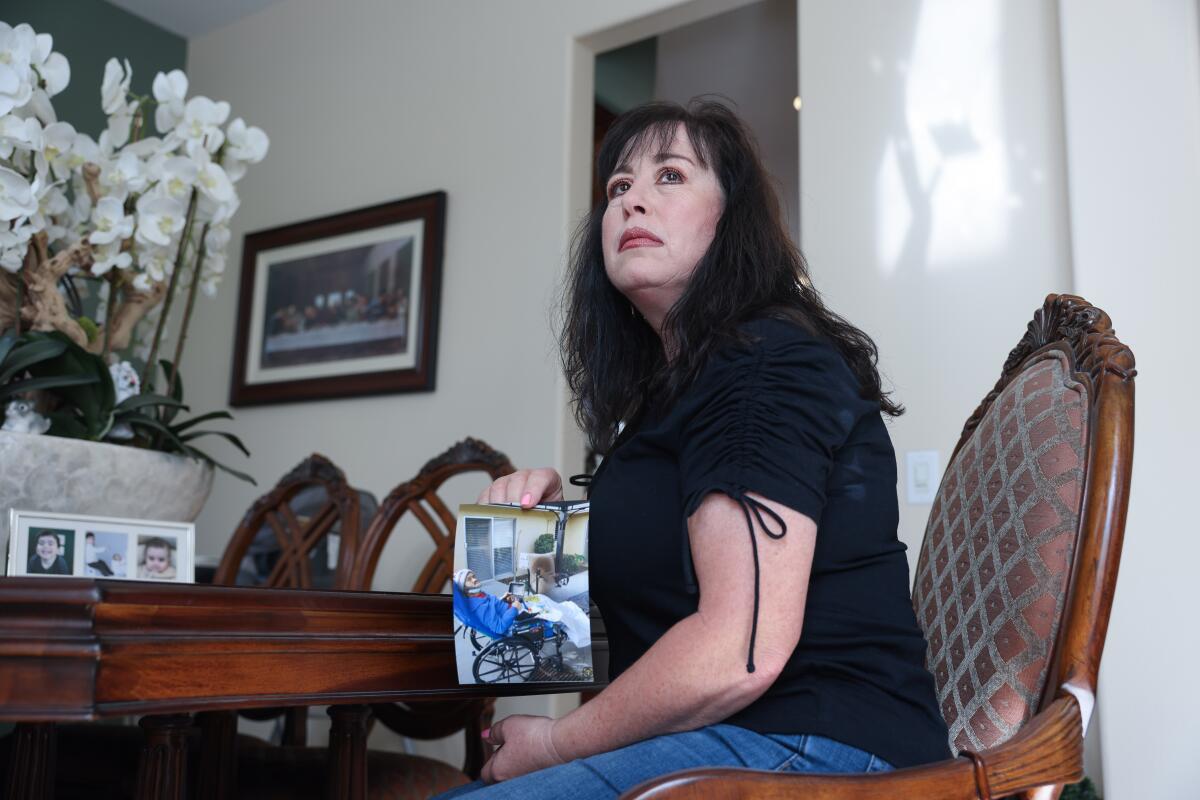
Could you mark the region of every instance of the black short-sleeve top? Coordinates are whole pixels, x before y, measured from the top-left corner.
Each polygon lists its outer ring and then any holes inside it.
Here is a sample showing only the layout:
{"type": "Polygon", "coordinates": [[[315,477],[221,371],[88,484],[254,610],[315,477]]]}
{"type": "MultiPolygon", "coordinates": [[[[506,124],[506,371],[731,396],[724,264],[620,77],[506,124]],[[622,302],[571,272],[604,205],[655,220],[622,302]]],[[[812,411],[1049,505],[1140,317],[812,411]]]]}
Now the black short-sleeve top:
{"type": "MultiPolygon", "coordinates": [[[[764,733],[805,733],[825,736],[873,753],[899,768],[949,758],[947,729],[936,703],[933,679],[924,666],[926,643],[911,605],[905,547],[897,538],[896,457],[877,402],[860,398],[857,379],[834,347],[794,323],[766,318],[741,326],[748,344],[731,345],[716,353],[687,390],[669,408],[651,406],[622,435],[592,481],[589,543],[591,593],[605,621],[610,650],[610,680],[614,680],[674,624],[697,610],[699,597],[691,564],[686,521],[710,492],[723,492],[743,504],[747,525],[759,535],[787,533],[748,494],[762,496],[806,515],[817,523],[817,536],[800,641],[778,679],[762,697],[724,721],[764,733]]],[[[752,547],[747,529],[729,530],[728,548],[752,547]]],[[[756,587],[748,580],[744,595],[751,604],[756,587]]]]}

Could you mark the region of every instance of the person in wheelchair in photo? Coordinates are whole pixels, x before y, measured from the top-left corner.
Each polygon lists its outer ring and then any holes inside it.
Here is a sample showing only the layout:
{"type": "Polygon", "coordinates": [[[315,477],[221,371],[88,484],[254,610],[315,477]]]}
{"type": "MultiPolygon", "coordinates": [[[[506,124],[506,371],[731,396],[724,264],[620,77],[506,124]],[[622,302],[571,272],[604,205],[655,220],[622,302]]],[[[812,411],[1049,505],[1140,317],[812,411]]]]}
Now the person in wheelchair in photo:
{"type": "MultiPolygon", "coordinates": [[[[509,592],[500,598],[484,592],[481,584],[474,572],[468,569],[460,569],[454,575],[454,613],[464,625],[485,634],[491,638],[498,639],[512,634],[513,625],[539,619],[538,615],[529,610],[519,598],[509,592]]],[[[552,622],[541,620],[547,637],[554,635],[552,622]]]]}
{"type": "Polygon", "coordinates": [[[501,597],[486,593],[476,575],[470,569],[460,569],[453,575],[453,606],[455,617],[462,623],[464,635],[471,641],[475,654],[472,670],[475,681],[482,683],[508,683],[529,681],[548,656],[556,675],[564,669],[562,649],[569,636],[560,614],[549,608],[539,606],[536,611],[510,592],[501,597]],[[542,654],[548,642],[554,644],[553,656],[542,654]],[[492,641],[484,645],[476,634],[481,634],[492,641]]]}

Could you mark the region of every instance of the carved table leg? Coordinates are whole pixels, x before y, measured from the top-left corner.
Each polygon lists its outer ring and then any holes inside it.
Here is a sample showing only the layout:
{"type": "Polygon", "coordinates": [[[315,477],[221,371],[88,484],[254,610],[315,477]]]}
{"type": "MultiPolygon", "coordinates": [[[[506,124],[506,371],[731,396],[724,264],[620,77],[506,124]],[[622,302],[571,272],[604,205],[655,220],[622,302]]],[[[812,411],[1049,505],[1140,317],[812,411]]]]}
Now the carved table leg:
{"type": "Polygon", "coordinates": [[[466,755],[463,770],[472,780],[479,780],[483,766],[493,753],[491,746],[483,741],[482,736],[483,730],[490,728],[493,720],[495,702],[493,698],[487,698],[480,703],[478,710],[478,715],[471,718],[465,730],[466,738],[466,755]]]}
{"type": "Polygon", "coordinates": [[[303,747],[307,745],[307,723],[309,710],[307,706],[287,708],[284,713],[283,745],[303,747]]]}
{"type": "Polygon", "coordinates": [[[327,790],[326,795],[327,800],[367,800],[367,749],[366,745],[370,715],[370,707],[363,705],[330,706],[328,713],[332,719],[329,741],[327,790]]]}
{"type": "Polygon", "coordinates": [[[186,793],[187,732],[191,726],[191,718],[187,715],[156,715],[143,717],[139,723],[145,733],[145,741],[139,762],[135,795],[136,800],[184,800],[186,793]]]}
{"type": "Polygon", "coordinates": [[[236,749],[237,711],[211,711],[198,714],[196,720],[201,732],[201,744],[197,783],[197,800],[219,800],[236,796],[237,776],[237,754],[236,749]]]}
{"type": "Polygon", "coordinates": [[[53,723],[19,723],[12,734],[14,738],[10,754],[10,762],[5,784],[6,790],[3,796],[15,800],[52,800],[54,793],[54,779],[56,744],[56,730],[53,723]]]}

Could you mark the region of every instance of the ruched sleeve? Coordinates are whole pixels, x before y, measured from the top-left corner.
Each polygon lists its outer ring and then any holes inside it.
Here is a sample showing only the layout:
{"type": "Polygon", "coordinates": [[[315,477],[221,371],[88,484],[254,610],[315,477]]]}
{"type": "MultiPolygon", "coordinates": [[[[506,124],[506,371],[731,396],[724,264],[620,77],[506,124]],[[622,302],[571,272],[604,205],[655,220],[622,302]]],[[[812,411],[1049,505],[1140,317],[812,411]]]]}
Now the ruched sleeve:
{"type": "MultiPolygon", "coordinates": [[[[755,612],[747,668],[753,672],[753,652],[758,613],[758,568],[756,528],[775,539],[787,535],[784,521],[768,507],[748,495],[753,493],[798,511],[819,523],[825,503],[825,490],[837,449],[846,442],[859,418],[879,405],[860,399],[856,379],[835,348],[790,323],[768,319],[748,325],[745,332],[756,340],[748,346],[728,349],[715,356],[683,398],[685,416],[679,453],[686,535],[687,521],[710,492],[723,492],[742,505],[755,562],[755,612]]],[[[685,534],[685,571],[693,585],[690,548],[685,534]]]]}

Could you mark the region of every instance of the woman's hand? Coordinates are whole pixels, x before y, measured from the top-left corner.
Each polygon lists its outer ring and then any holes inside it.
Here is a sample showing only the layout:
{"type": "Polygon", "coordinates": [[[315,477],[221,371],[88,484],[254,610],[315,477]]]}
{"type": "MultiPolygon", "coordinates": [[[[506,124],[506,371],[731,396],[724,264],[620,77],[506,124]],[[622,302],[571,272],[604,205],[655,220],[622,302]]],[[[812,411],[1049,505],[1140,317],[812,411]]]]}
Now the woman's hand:
{"type": "Polygon", "coordinates": [[[548,717],[521,715],[514,715],[501,720],[485,732],[484,739],[496,749],[492,757],[483,767],[482,778],[487,784],[517,777],[524,774],[565,763],[556,751],[552,737],[555,721],[548,717]]]}
{"type": "Polygon", "coordinates": [[[562,500],[563,496],[561,477],[556,470],[549,468],[519,470],[496,480],[479,495],[477,503],[505,503],[518,504],[523,508],[530,508],[540,502],[562,500]]]}

